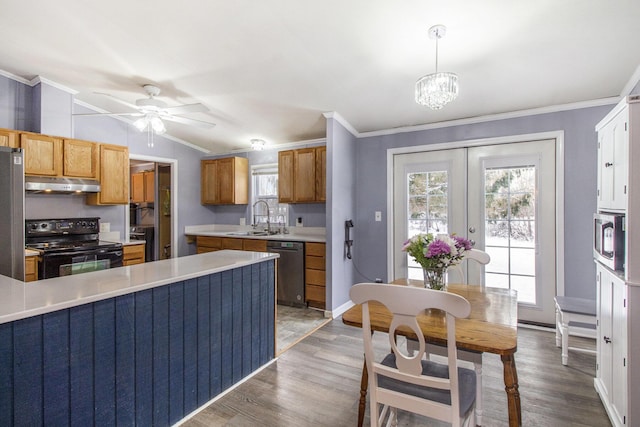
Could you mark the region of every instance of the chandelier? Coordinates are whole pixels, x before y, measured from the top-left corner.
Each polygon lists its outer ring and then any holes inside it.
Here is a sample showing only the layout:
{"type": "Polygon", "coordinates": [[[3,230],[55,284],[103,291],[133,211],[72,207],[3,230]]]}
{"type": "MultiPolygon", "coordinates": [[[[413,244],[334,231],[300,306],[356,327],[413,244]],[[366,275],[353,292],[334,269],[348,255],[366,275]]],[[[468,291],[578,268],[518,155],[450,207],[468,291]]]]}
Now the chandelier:
{"type": "Polygon", "coordinates": [[[446,27],[442,25],[435,25],[429,29],[429,37],[436,40],[436,62],[435,73],[429,74],[422,77],[416,82],[415,91],[415,99],[417,103],[428,107],[434,110],[438,110],[444,107],[448,103],[454,100],[458,95],[458,77],[455,73],[445,72],[438,72],[438,40],[444,37],[446,33],[446,27]]]}

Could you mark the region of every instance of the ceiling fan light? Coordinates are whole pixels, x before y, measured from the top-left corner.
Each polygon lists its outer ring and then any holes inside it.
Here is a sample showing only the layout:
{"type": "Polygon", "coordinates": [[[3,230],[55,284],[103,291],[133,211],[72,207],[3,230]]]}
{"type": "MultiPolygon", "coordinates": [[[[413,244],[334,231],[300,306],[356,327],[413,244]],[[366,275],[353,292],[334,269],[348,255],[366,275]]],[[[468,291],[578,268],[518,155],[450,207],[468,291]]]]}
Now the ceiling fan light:
{"type": "Polygon", "coordinates": [[[145,130],[148,124],[148,121],[146,117],[143,117],[138,119],[132,124],[141,132],[145,130]]]}
{"type": "Polygon", "coordinates": [[[260,139],[251,139],[251,146],[253,150],[258,151],[264,150],[266,143],[264,140],[260,139]]]}
{"type": "Polygon", "coordinates": [[[162,134],[166,132],[166,128],[162,120],[158,117],[152,117],[150,121],[152,127],[156,134],[162,134]]]}

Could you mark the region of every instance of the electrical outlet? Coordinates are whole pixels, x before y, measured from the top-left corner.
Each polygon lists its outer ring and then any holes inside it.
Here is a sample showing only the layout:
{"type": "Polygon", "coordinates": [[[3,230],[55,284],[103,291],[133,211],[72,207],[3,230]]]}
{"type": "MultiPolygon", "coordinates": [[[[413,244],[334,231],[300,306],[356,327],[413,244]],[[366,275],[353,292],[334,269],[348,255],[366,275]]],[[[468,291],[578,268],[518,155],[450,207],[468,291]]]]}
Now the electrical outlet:
{"type": "Polygon", "coordinates": [[[381,222],[382,218],[381,211],[375,211],[375,221],[379,222],[380,220],[381,222]]]}
{"type": "Polygon", "coordinates": [[[247,225],[246,224],[246,219],[247,218],[241,217],[239,222],[241,226],[247,225]]]}
{"type": "Polygon", "coordinates": [[[99,231],[104,233],[105,232],[110,232],[110,223],[106,222],[101,222],[99,226],[99,231]]]}

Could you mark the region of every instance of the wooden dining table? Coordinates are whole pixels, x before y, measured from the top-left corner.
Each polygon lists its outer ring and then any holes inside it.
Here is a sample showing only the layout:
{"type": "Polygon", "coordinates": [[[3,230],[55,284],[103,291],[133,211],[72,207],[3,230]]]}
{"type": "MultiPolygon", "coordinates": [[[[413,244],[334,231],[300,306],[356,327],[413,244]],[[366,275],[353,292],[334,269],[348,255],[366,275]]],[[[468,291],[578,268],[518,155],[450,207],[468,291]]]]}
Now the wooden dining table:
{"type": "MultiPolygon", "coordinates": [[[[512,290],[461,284],[447,284],[446,291],[465,297],[471,304],[471,313],[468,318],[456,319],[456,346],[460,349],[500,355],[503,365],[503,375],[508,404],[509,427],[521,426],[521,407],[516,366],[514,356],[517,349],[517,293],[512,290]]],[[[418,316],[418,322],[426,341],[445,344],[447,332],[444,311],[428,309],[418,316]]],[[[372,301],[368,304],[372,333],[376,331],[388,333],[392,317],[391,313],[380,303],[372,301]]],[[[365,361],[362,373],[358,420],[358,426],[361,427],[364,419],[368,381],[368,375],[365,361]]],[[[362,328],[362,309],[360,305],[355,305],[342,315],[343,324],[362,328]]],[[[423,287],[423,281],[403,279],[396,279],[392,284],[423,287]]],[[[415,335],[407,330],[406,336],[415,339],[415,335]]]]}

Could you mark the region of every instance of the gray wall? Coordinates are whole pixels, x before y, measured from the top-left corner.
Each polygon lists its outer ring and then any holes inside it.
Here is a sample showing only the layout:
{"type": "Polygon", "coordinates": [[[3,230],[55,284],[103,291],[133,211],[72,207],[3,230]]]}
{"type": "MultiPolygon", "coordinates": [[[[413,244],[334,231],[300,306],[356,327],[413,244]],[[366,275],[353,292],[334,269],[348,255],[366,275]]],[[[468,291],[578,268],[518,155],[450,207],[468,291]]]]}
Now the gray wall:
{"type": "Polygon", "coordinates": [[[356,222],[356,244],[367,251],[356,251],[356,262],[360,271],[370,277],[387,278],[386,230],[385,223],[388,213],[386,209],[387,184],[386,177],[386,150],[393,148],[553,131],[564,131],[565,229],[565,295],[595,299],[594,266],[591,249],[591,227],[592,215],[596,208],[596,179],[597,137],[594,127],[610,110],[613,106],[604,106],[487,122],[391,135],[360,138],[357,143],[356,194],[357,215],[356,222]],[[373,213],[376,209],[383,212],[383,223],[375,223],[373,213]]]}
{"type": "MultiPolygon", "coordinates": [[[[344,227],[345,221],[350,219],[354,220],[356,227],[360,226],[355,218],[356,214],[356,197],[357,191],[356,168],[361,166],[356,160],[356,138],[334,119],[330,118],[327,121],[327,224],[326,237],[328,258],[326,267],[327,287],[327,310],[334,310],[349,301],[349,291],[354,282],[354,262],[346,258],[346,254],[344,242],[344,227]]],[[[352,253],[361,252],[363,256],[369,251],[366,246],[358,244],[353,248],[352,253]]]]}
{"type": "Polygon", "coordinates": [[[33,89],[32,87],[0,75],[0,127],[10,129],[22,130],[26,131],[33,129],[33,113],[32,109],[33,97],[33,89]]]}

